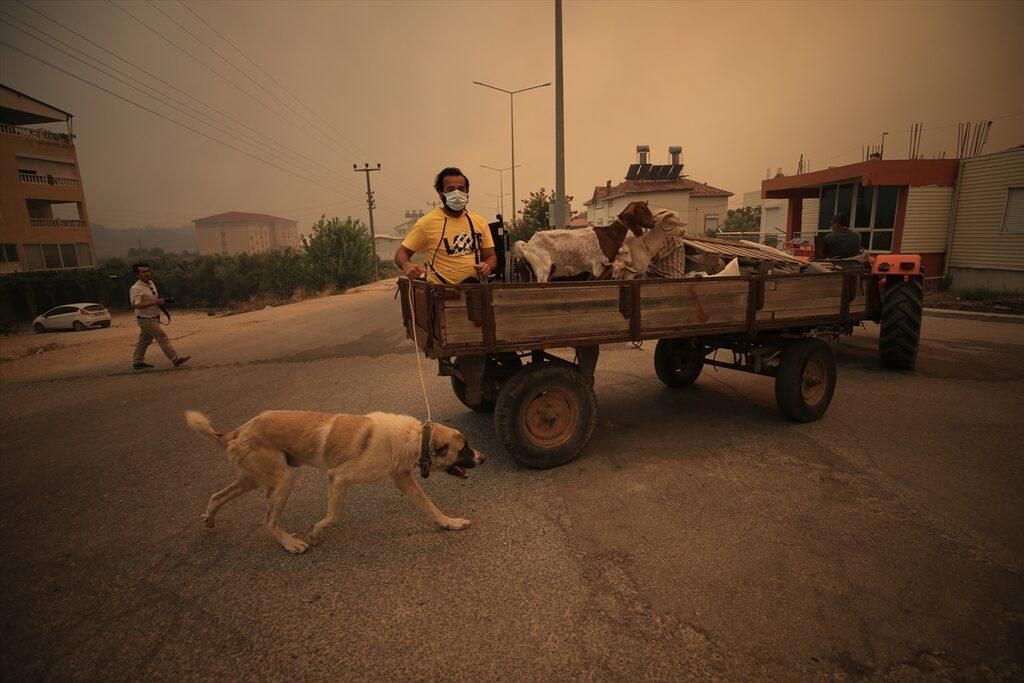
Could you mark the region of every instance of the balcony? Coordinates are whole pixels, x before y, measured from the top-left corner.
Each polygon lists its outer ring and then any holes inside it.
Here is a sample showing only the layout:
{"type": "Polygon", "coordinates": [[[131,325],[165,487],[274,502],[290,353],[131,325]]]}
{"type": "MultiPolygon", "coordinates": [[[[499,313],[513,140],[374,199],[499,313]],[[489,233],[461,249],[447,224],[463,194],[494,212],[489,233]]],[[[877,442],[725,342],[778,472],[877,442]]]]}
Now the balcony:
{"type": "Polygon", "coordinates": [[[44,129],[33,129],[0,123],[0,133],[4,134],[13,135],[37,141],[45,142],[66,147],[74,147],[74,136],[70,134],[55,133],[44,129]]]}
{"type": "Polygon", "coordinates": [[[80,219],[57,219],[35,218],[30,218],[30,224],[32,227],[51,228],[83,228],[88,227],[87,221],[80,219]]]}
{"type": "Polygon", "coordinates": [[[76,178],[57,177],[50,175],[45,175],[30,173],[19,173],[20,181],[31,184],[46,185],[65,187],[80,187],[80,181],[76,178]]]}

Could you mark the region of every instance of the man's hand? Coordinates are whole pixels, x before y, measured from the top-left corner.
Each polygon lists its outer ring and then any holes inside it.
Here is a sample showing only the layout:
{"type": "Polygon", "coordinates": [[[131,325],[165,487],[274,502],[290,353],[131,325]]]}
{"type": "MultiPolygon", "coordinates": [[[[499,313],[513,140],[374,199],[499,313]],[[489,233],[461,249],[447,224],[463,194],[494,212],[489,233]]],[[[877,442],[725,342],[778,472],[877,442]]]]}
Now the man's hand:
{"type": "Polygon", "coordinates": [[[479,276],[485,279],[490,275],[492,271],[489,263],[485,261],[480,262],[476,264],[475,263],[474,268],[477,272],[479,276]]]}
{"type": "Polygon", "coordinates": [[[425,272],[422,267],[410,261],[403,265],[403,273],[410,279],[417,279],[423,276],[425,272]]]}

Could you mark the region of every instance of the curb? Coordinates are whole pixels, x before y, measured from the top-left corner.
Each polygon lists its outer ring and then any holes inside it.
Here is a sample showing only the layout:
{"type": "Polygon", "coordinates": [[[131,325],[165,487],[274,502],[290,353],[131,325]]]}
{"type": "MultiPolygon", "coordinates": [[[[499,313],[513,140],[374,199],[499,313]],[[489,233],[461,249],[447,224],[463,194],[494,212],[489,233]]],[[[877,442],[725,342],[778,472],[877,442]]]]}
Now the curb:
{"type": "Polygon", "coordinates": [[[964,311],[952,309],[930,308],[923,308],[924,315],[936,317],[959,319],[990,321],[1010,323],[1024,324],[1024,315],[995,313],[990,312],[972,311],[964,311]]]}
{"type": "Polygon", "coordinates": [[[385,291],[394,287],[398,278],[397,276],[379,280],[346,290],[344,294],[355,294],[370,291],[385,291]]]}

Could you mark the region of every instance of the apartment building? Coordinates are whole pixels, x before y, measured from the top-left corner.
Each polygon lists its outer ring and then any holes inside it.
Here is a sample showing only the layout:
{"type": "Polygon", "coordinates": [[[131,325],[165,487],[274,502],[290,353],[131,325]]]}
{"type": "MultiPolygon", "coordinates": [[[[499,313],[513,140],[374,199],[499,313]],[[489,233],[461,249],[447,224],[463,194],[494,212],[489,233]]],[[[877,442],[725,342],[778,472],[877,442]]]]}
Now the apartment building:
{"type": "Polygon", "coordinates": [[[93,267],[95,260],[83,186],[75,146],[71,114],[0,84],[0,273],[93,267]],[[55,132],[42,126],[60,124],[67,132],[55,132]]]}
{"type": "Polygon", "coordinates": [[[258,253],[287,248],[297,248],[301,245],[296,221],[265,214],[232,211],[194,220],[200,255],[234,255],[244,253],[258,253]]]}

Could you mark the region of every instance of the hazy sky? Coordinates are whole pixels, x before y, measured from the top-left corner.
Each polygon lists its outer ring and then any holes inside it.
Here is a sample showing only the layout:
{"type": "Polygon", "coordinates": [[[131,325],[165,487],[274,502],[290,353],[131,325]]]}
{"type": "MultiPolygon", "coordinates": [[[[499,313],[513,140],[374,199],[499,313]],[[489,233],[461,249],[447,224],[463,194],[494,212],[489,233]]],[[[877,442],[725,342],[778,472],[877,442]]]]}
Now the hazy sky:
{"type": "MultiPolygon", "coordinates": [[[[180,225],[194,218],[230,210],[266,212],[298,220],[303,230],[322,213],[366,217],[364,176],[352,172],[352,163],[380,162],[384,170],[373,174],[378,230],[398,224],[406,209],[430,209],[433,175],[444,165],[459,165],[471,179],[470,208],[487,216],[495,212],[498,177],[479,165],[510,166],[509,96],[471,84],[474,79],[512,90],[554,80],[554,2],[199,2],[29,2],[2,0],[1,40],[305,178],[265,165],[10,50],[0,47],[0,82],[73,113],[79,156],[92,221],[110,226],[180,225]],[[13,29],[23,21],[149,84],[164,98],[207,112],[243,141],[211,128],[192,112],[182,114],[13,29]],[[41,17],[30,6],[236,120],[225,119],[41,17]],[[187,10],[186,5],[288,90],[283,90],[187,10]],[[231,61],[232,67],[163,15],[161,10],[231,61]],[[119,5],[180,47],[184,53],[127,15],[119,5]]],[[[923,122],[922,154],[955,153],[956,122],[994,118],[987,152],[1024,143],[1024,2],[727,3],[566,1],[563,8],[567,190],[579,210],[597,184],[621,180],[638,144],[650,144],[654,163],[666,163],[668,145],[682,145],[687,176],[737,193],[758,189],[768,167],[792,173],[801,152],[814,169],[860,161],[862,146],[886,138],[886,158],[904,158],[910,124],[923,122]]],[[[517,195],[554,184],[554,88],[516,95],[517,195]]]]}

